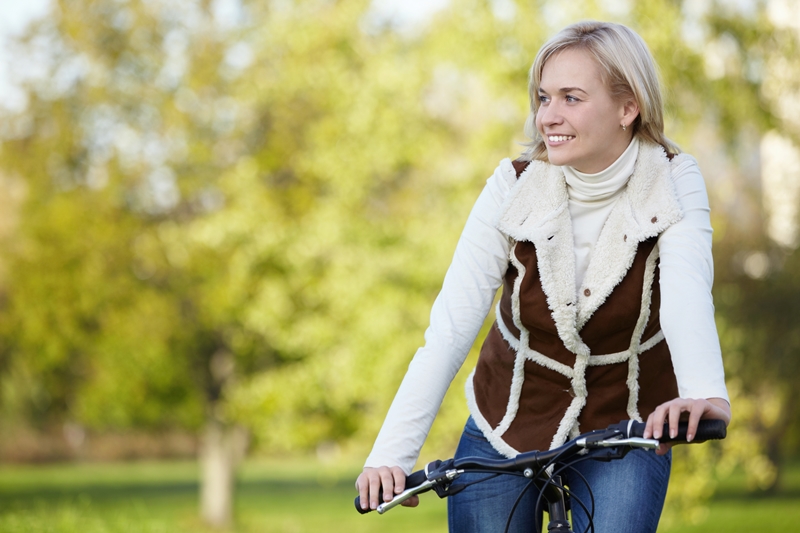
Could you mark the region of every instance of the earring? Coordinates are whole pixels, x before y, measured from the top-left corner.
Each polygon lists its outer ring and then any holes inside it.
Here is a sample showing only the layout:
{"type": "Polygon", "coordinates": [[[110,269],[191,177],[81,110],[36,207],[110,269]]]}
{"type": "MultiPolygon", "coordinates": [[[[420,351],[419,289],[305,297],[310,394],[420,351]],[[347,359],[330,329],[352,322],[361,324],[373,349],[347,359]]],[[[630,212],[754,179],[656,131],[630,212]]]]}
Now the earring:
{"type": "Polygon", "coordinates": [[[624,132],[625,131],[627,130],[627,125],[623,123],[622,125],[621,123],[621,126],[624,132]]]}

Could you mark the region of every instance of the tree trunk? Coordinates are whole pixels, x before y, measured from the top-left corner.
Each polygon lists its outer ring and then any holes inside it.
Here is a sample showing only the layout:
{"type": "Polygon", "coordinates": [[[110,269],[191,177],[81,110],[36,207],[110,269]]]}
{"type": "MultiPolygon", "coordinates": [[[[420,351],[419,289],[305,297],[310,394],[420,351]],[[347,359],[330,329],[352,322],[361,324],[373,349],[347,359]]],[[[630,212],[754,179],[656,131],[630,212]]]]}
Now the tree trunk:
{"type": "Polygon", "coordinates": [[[200,510],[203,520],[212,527],[223,528],[232,524],[233,514],[234,478],[236,466],[243,456],[246,446],[247,437],[245,431],[239,427],[227,425],[216,419],[212,418],[207,421],[200,450],[200,466],[201,472],[200,495],[200,510]]]}

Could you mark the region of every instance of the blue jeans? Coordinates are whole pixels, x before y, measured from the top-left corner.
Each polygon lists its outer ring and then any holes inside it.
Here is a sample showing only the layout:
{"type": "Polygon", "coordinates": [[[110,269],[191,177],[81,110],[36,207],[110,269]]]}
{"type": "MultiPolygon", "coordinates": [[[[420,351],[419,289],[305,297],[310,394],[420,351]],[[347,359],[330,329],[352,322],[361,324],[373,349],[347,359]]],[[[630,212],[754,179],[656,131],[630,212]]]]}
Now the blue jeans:
{"type": "MultiPolygon", "coordinates": [[[[661,457],[650,451],[640,449],[629,452],[624,459],[607,462],[585,460],[574,466],[586,478],[594,496],[594,533],[655,533],[663,506],[670,474],[671,453],[661,457]]],[[[486,481],[474,484],[448,499],[448,520],[450,533],[502,533],[514,503],[529,481],[524,477],[508,475],[492,477],[488,474],[463,474],[455,483],[461,483],[489,477],[486,481]]],[[[471,456],[499,459],[503,458],[488,442],[470,416],[467,422],[455,455],[456,458],[471,456]]],[[[542,512],[534,509],[539,494],[535,486],[530,486],[514,513],[509,533],[532,533],[537,521],[544,531],[542,512]]],[[[591,508],[591,500],[587,487],[577,475],[570,476],[572,496],[572,528],[575,533],[588,531],[588,516],[578,503],[578,498],[591,508]]]]}

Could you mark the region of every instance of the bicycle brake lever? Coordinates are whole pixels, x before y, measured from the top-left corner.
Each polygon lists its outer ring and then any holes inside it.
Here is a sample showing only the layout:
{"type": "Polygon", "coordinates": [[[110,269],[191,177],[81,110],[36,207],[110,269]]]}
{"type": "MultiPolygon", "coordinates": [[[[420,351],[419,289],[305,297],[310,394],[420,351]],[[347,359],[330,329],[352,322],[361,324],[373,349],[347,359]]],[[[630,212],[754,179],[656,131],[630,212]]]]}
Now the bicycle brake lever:
{"type": "Polygon", "coordinates": [[[380,504],[376,510],[380,515],[407,500],[414,495],[433,490],[442,498],[459,491],[464,487],[451,491],[450,488],[450,482],[459,476],[464,470],[450,469],[444,469],[452,464],[452,460],[445,462],[438,461],[430,463],[426,466],[425,471],[428,479],[419,485],[408,489],[395,496],[391,501],[380,504]]]}
{"type": "Polygon", "coordinates": [[[655,439],[646,439],[638,437],[632,437],[630,438],[623,438],[596,440],[582,439],[577,440],[577,445],[583,448],[591,449],[596,448],[608,448],[622,446],[628,446],[637,448],[656,449],[659,447],[659,441],[655,439]]]}
{"type": "Polygon", "coordinates": [[[380,514],[382,514],[407,500],[414,495],[431,490],[437,484],[437,480],[428,480],[417,486],[406,490],[405,490],[394,497],[391,501],[382,503],[377,507],[376,511],[380,514]]]}

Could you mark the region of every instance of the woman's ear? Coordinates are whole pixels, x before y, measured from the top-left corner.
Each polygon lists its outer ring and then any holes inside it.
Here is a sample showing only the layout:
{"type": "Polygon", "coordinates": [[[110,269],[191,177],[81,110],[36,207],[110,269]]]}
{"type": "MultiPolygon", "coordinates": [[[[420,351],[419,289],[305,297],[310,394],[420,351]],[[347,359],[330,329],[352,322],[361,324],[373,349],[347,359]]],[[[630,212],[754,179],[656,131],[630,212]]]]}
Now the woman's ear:
{"type": "Polygon", "coordinates": [[[632,124],[639,115],[639,107],[637,102],[633,99],[626,100],[622,111],[623,111],[622,120],[627,124],[632,124]]]}

